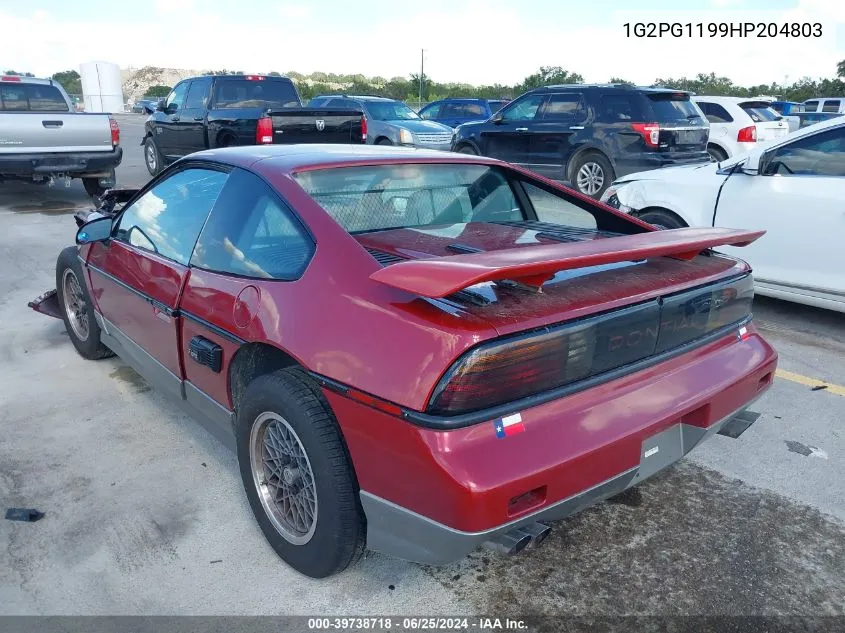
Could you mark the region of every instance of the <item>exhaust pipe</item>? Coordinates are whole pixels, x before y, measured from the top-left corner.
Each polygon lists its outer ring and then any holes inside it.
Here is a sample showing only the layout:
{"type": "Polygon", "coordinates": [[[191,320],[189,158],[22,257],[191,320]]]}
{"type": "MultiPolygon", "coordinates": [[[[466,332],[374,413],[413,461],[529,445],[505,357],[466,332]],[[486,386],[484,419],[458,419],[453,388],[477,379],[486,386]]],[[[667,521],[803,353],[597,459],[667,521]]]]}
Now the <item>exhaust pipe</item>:
{"type": "Polygon", "coordinates": [[[552,530],[549,526],[539,523],[533,523],[512,530],[484,543],[484,546],[497,552],[509,556],[514,555],[527,548],[532,549],[537,548],[547,537],[552,530]]]}
{"type": "Polygon", "coordinates": [[[531,539],[528,546],[529,549],[535,549],[548,537],[551,531],[550,527],[541,523],[533,523],[519,528],[519,531],[526,533],[530,536],[531,539]]]}

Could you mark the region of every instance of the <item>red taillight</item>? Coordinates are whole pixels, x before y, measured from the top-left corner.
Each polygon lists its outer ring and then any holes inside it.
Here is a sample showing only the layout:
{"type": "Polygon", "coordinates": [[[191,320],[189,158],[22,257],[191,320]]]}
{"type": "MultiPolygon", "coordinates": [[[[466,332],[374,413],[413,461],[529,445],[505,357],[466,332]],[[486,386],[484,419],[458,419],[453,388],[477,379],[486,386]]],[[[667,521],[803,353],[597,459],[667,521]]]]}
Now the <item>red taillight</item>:
{"type": "Polygon", "coordinates": [[[256,131],[256,144],[273,144],[273,133],[272,118],[268,116],[263,116],[258,119],[256,131]]]}
{"type": "Polygon", "coordinates": [[[262,81],[266,78],[262,76],[251,75],[247,75],[246,77],[245,75],[245,79],[251,81],[262,81]]]}
{"type": "Polygon", "coordinates": [[[756,127],[752,125],[739,130],[737,137],[737,142],[756,142],[757,138],[756,127]]]}
{"type": "Polygon", "coordinates": [[[1,80],[7,82],[20,82],[21,80],[19,76],[2,76],[1,80]]]}
{"type": "Polygon", "coordinates": [[[362,117],[361,129],[362,133],[362,141],[366,141],[367,137],[368,128],[367,127],[367,120],[365,115],[364,117],[362,117]]]}
{"type": "Polygon", "coordinates": [[[631,123],[633,130],[640,134],[643,138],[647,147],[654,148],[659,147],[659,140],[660,128],[658,123],[631,123]]]}
{"type": "Polygon", "coordinates": [[[522,338],[478,348],[464,357],[441,379],[432,397],[430,411],[434,413],[462,413],[486,408],[548,390],[587,376],[591,371],[595,344],[595,326],[583,324],[559,331],[522,338]]]}
{"type": "Polygon", "coordinates": [[[117,122],[114,118],[110,118],[111,140],[113,147],[117,147],[120,142],[120,131],[119,126],[117,122]]]}

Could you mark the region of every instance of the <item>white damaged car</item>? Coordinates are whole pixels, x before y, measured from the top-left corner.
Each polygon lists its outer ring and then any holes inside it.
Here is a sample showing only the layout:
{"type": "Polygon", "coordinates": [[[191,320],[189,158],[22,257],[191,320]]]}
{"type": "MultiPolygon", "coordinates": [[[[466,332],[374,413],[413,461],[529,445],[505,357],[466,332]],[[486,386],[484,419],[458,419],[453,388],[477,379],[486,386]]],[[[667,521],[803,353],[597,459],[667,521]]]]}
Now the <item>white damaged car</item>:
{"type": "Polygon", "coordinates": [[[732,256],[746,260],[754,268],[757,294],[845,312],[845,118],[837,118],[798,130],[784,137],[760,146],[748,153],[717,163],[668,167],[629,175],[614,182],[603,194],[601,201],[650,223],[669,229],[690,226],[717,226],[768,231],[763,237],[740,251],[735,247],[719,249],[732,256]]]}

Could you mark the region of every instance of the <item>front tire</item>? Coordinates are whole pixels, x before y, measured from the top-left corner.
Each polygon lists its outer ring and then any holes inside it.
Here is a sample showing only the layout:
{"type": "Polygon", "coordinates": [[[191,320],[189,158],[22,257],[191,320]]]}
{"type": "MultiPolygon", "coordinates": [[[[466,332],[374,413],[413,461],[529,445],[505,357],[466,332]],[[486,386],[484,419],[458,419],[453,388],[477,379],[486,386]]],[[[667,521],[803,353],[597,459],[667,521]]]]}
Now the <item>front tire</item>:
{"type": "Polygon", "coordinates": [[[658,209],[654,209],[637,216],[641,220],[653,225],[662,230],[669,229],[686,228],[687,224],[675,214],[667,210],[658,209]]]}
{"type": "Polygon", "coordinates": [[[458,154],[459,153],[470,155],[479,155],[477,151],[470,145],[461,145],[457,150],[458,154]]]}
{"type": "Polygon", "coordinates": [[[114,356],[113,352],[101,342],[101,331],[95,317],[93,305],[85,283],[81,265],[78,258],[78,250],[74,247],[67,247],[58,256],[56,271],[56,287],[62,318],[71,341],[79,354],[89,360],[96,360],[114,356]]]}
{"type": "Polygon", "coordinates": [[[383,137],[378,139],[375,144],[378,145],[393,145],[392,141],[390,139],[386,138],[383,137]]]}
{"type": "Polygon", "coordinates": [[[356,479],[340,429],[333,413],[318,386],[299,368],[288,368],[255,378],[247,387],[237,414],[237,451],[242,480],[249,503],[266,539],[281,558],[300,573],[313,578],[323,578],[340,572],[359,559],[364,550],[365,528],[356,479]]]}
{"type": "Polygon", "coordinates": [[[598,199],[615,178],[612,166],[606,157],[596,152],[589,152],[578,155],[571,169],[570,180],[576,190],[585,195],[598,199]]]}
{"type": "Polygon", "coordinates": [[[144,144],[144,160],[149,173],[153,176],[158,175],[163,167],[163,158],[155,142],[151,136],[146,136],[144,144]]]}
{"type": "Polygon", "coordinates": [[[707,151],[711,158],[713,162],[720,162],[726,160],[728,157],[727,153],[717,146],[713,145],[707,145],[707,151]]]}

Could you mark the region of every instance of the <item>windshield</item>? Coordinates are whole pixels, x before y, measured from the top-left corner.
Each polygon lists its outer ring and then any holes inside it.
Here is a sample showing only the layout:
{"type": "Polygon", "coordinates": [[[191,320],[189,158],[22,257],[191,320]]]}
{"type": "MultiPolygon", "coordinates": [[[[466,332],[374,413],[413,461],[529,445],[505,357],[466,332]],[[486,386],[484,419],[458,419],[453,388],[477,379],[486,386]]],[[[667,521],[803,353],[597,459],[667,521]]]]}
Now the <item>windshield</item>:
{"type": "Polygon", "coordinates": [[[503,173],[497,169],[482,165],[454,164],[399,164],[323,169],[299,173],[294,176],[300,186],[348,232],[356,233],[394,228],[403,228],[471,222],[524,220],[523,211],[503,173]]]}
{"type": "Polygon", "coordinates": [[[420,116],[404,103],[388,101],[384,102],[376,101],[368,101],[365,105],[371,119],[382,121],[405,120],[419,120],[420,116]]]}
{"type": "Polygon", "coordinates": [[[780,120],[783,117],[765,102],[746,102],[740,103],[740,107],[747,113],[754,122],[764,122],[780,120]]]}

